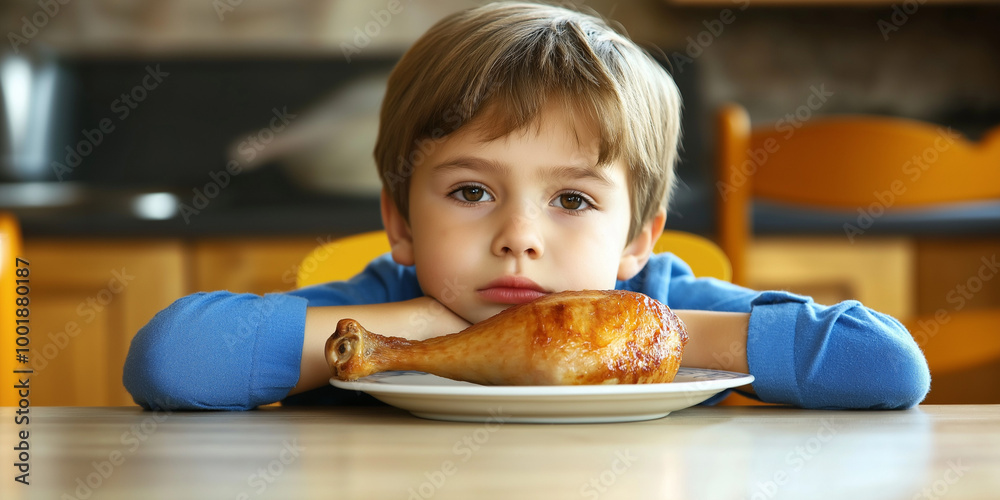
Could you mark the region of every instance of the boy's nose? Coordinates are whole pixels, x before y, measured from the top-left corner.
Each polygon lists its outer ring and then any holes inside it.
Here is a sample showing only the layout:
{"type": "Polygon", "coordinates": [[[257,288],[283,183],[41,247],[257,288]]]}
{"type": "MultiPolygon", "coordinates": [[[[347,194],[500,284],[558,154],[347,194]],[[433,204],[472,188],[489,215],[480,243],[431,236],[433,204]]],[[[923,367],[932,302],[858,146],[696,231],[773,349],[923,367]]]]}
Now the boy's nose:
{"type": "Polygon", "coordinates": [[[538,217],[531,217],[523,214],[519,214],[510,217],[505,223],[494,239],[492,246],[492,251],[497,257],[510,256],[518,257],[524,255],[534,259],[540,258],[543,254],[542,239],[535,220],[538,217]]]}

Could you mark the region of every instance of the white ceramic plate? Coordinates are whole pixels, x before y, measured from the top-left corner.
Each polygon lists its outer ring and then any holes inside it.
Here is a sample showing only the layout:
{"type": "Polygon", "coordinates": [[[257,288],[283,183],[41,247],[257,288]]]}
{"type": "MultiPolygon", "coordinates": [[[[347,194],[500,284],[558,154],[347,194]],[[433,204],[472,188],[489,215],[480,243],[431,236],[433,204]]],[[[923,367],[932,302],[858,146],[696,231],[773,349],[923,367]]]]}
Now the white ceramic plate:
{"type": "Polygon", "coordinates": [[[599,385],[581,386],[484,386],[440,377],[421,372],[383,372],[351,382],[330,379],[331,384],[338,388],[365,392],[386,403],[408,411],[418,417],[440,420],[475,422],[568,423],[624,422],[663,418],[671,412],[695,405],[726,389],[745,385],[755,380],[752,375],[722,371],[681,367],[672,383],[662,384],[599,385]]]}

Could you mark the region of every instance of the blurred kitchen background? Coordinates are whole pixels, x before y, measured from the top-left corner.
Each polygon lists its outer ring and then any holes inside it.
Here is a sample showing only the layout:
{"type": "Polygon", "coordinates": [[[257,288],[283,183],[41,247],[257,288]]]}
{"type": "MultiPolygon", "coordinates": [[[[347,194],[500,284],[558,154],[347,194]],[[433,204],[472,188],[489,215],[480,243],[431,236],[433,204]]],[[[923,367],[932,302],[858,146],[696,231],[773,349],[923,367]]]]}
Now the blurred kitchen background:
{"type": "MultiPolygon", "coordinates": [[[[400,55],[432,24],[450,12],[481,3],[468,1],[224,0],[72,0],[8,0],[0,4],[0,24],[6,37],[0,56],[0,207],[18,216],[36,275],[38,335],[57,334],[74,321],[106,342],[79,342],[70,347],[107,361],[113,386],[131,334],[173,299],[194,291],[224,289],[261,293],[292,289],[298,264],[307,251],[336,236],[380,229],[377,180],[371,155],[384,79],[400,55]],[[123,269],[134,275],[123,292],[82,310],[80,305],[103,292],[123,269]]],[[[975,140],[1000,120],[1000,7],[988,1],[755,0],[743,11],[741,2],[706,0],[577,1],[611,20],[661,59],[677,81],[684,98],[684,133],[679,185],[668,218],[668,227],[714,237],[714,116],[724,102],[738,102],[747,108],[754,123],[772,122],[801,107],[817,88],[834,93],[814,114],[869,113],[913,118],[951,127],[975,140]]],[[[947,293],[981,266],[980,258],[1000,250],[1000,202],[918,218],[887,215],[870,229],[862,245],[847,245],[841,225],[858,214],[818,214],[759,205],[754,217],[755,230],[789,255],[819,247],[863,263],[831,278],[831,264],[816,263],[817,275],[757,277],[756,287],[794,289],[826,301],[857,298],[900,318],[944,307],[947,293]],[[886,259],[901,272],[887,280],[886,259]]],[[[93,375],[90,363],[52,362],[62,381],[93,375]]],[[[1000,305],[998,279],[969,300],[970,307],[1000,305]]],[[[102,396],[107,404],[129,404],[127,396],[113,387],[102,396]]]]}

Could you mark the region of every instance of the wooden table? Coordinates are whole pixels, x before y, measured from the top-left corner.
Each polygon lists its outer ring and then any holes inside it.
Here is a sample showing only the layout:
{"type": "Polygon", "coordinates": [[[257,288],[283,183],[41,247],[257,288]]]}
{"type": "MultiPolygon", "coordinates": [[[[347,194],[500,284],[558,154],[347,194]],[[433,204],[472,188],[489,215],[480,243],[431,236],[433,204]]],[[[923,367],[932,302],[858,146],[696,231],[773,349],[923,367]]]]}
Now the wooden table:
{"type": "Polygon", "coordinates": [[[474,424],[423,420],[391,407],[267,408],[250,412],[145,412],[135,408],[84,408],[34,407],[30,409],[30,486],[16,484],[12,439],[17,436],[13,408],[0,409],[0,431],[3,441],[2,498],[83,499],[394,498],[398,499],[497,498],[610,498],[811,499],[877,499],[997,498],[1000,494],[1000,406],[925,406],[902,412],[815,411],[769,407],[693,407],[653,421],[620,424],[532,425],[497,422],[474,424]]]}

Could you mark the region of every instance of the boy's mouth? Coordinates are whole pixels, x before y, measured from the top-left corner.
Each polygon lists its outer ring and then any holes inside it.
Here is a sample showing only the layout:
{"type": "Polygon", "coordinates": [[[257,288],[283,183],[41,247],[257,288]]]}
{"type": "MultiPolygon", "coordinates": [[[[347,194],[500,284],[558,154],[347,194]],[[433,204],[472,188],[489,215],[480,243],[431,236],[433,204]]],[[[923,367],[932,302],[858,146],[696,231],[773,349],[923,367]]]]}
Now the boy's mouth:
{"type": "Polygon", "coordinates": [[[545,290],[539,285],[527,278],[515,276],[505,276],[491,282],[477,291],[481,297],[491,302],[509,304],[519,304],[531,301],[545,295],[550,292],[545,290]]]}

